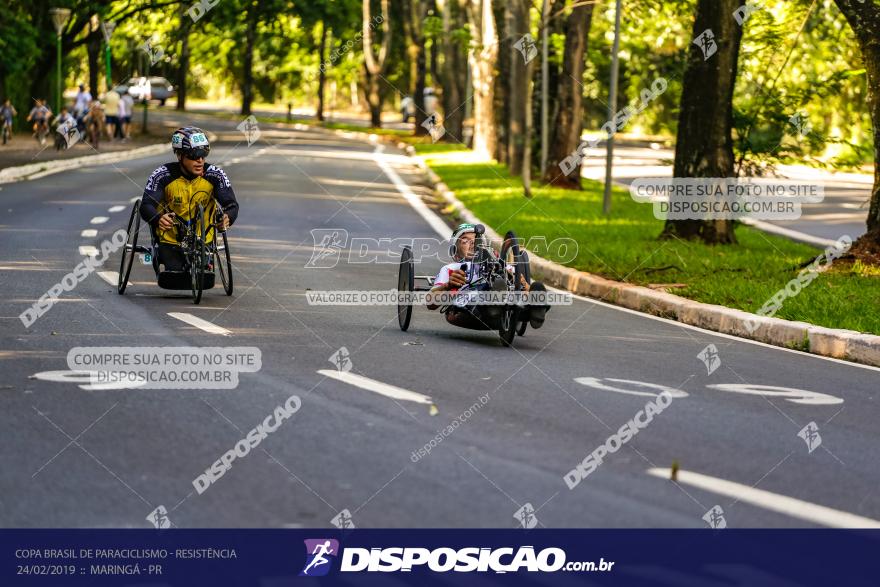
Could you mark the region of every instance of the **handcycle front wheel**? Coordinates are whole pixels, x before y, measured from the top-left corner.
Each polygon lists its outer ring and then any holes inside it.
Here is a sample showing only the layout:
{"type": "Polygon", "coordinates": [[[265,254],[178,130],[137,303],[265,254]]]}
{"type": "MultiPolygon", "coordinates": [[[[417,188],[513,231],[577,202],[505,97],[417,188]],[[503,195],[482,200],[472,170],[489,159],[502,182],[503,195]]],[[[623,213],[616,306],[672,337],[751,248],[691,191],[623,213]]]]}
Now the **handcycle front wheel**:
{"type": "MultiPolygon", "coordinates": [[[[527,284],[531,285],[532,281],[531,279],[530,264],[528,253],[526,250],[521,250],[519,259],[516,266],[518,271],[516,272],[523,276],[527,284]]],[[[523,336],[528,326],[528,320],[523,319],[520,322],[517,332],[518,336],[523,336]]],[[[517,279],[519,282],[519,278],[517,275],[517,279]]]]}
{"type": "Polygon", "coordinates": [[[190,231],[192,232],[189,244],[190,249],[189,256],[192,298],[194,304],[199,304],[202,298],[204,281],[203,282],[206,260],[206,249],[205,240],[207,237],[207,227],[203,226],[204,214],[204,208],[199,204],[195,215],[191,220],[190,231]]]}
{"type": "Polygon", "coordinates": [[[128,225],[126,241],[122,253],[118,277],[117,290],[118,294],[123,295],[126,289],[136,253],[140,222],[140,215],[139,210],[141,201],[139,199],[134,202],[128,225]]]}
{"type": "MultiPolygon", "coordinates": [[[[402,251],[399,269],[398,282],[398,293],[409,296],[414,290],[414,265],[411,247],[405,246],[402,251]]],[[[410,324],[412,313],[412,299],[407,301],[400,299],[398,301],[398,318],[401,331],[407,331],[410,324]]]]}
{"type": "Polygon", "coordinates": [[[214,250],[216,269],[220,274],[221,279],[226,295],[231,296],[233,292],[233,281],[231,260],[231,256],[228,245],[227,235],[225,231],[220,232],[215,230],[214,245],[214,250]]]}
{"type": "MultiPolygon", "coordinates": [[[[513,291],[518,292],[522,291],[522,285],[521,278],[523,274],[519,262],[521,254],[516,236],[513,231],[507,231],[501,251],[501,259],[506,263],[510,258],[516,266],[515,274],[513,278],[513,291]]],[[[501,318],[501,323],[499,329],[499,335],[503,345],[507,347],[511,347],[518,330],[519,307],[514,303],[504,306],[501,318]]]]}

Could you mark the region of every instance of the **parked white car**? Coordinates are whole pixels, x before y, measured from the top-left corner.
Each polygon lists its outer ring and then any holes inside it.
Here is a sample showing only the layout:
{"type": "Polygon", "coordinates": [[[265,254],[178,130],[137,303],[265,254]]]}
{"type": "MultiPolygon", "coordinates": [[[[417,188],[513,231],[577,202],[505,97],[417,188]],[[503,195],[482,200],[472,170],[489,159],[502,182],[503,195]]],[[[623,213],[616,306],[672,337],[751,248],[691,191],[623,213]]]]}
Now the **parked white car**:
{"type": "Polygon", "coordinates": [[[116,88],[118,92],[123,93],[119,90],[127,90],[130,95],[137,101],[148,100],[158,100],[163,106],[167,99],[176,95],[173,85],[165,77],[154,76],[149,78],[145,77],[131,78],[124,84],[116,88]]]}

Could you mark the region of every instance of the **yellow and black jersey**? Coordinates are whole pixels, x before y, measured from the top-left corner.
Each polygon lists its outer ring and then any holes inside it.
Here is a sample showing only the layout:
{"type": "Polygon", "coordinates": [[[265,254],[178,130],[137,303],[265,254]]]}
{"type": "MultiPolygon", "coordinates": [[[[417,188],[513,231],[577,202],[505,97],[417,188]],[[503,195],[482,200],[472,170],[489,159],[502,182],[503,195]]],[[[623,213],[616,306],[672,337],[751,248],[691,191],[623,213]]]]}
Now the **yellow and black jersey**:
{"type": "Polygon", "coordinates": [[[215,200],[219,203],[223,212],[229,216],[231,225],[237,219],[238,207],[233,188],[225,172],[219,166],[206,164],[203,176],[188,178],[183,172],[178,162],[163,164],[151,174],[146,184],[140,209],[141,217],[154,228],[160,243],[177,244],[177,228],[162,230],[158,228],[158,220],[164,214],[173,212],[179,221],[188,222],[195,216],[198,204],[202,205],[208,219],[213,219],[215,200]]]}

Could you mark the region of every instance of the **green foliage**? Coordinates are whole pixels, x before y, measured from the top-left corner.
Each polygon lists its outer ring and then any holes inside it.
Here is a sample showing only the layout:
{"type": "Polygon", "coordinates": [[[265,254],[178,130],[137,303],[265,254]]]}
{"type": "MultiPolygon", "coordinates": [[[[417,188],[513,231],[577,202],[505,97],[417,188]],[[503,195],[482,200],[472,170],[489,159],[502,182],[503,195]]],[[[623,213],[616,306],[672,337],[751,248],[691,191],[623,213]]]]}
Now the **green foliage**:
{"type": "Polygon", "coordinates": [[[849,164],[862,164],[871,151],[871,125],[866,102],[866,78],[854,35],[832,0],[800,1],[768,3],[768,9],[754,12],[747,22],[740,58],[740,74],[735,94],[735,148],[742,172],[760,173],[781,162],[802,161],[839,167],[849,164]]]}

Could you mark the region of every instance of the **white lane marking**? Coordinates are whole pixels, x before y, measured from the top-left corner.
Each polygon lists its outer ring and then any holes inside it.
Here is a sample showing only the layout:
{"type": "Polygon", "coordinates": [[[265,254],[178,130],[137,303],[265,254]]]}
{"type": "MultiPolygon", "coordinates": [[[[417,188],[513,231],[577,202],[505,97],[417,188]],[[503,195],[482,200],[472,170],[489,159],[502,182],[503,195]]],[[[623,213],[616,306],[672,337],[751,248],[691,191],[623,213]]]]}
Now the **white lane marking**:
{"type": "Polygon", "coordinates": [[[784,237],[823,249],[836,244],[836,241],[819,237],[759,220],[755,220],[750,218],[741,219],[743,224],[749,225],[759,230],[784,237]]]}
{"type": "Polygon", "coordinates": [[[140,196],[135,196],[131,198],[130,198],[129,202],[132,203],[133,203],[140,199],[140,196]]]}
{"type": "Polygon", "coordinates": [[[389,178],[404,198],[412,207],[439,235],[444,236],[449,234],[450,230],[444,221],[438,216],[418,197],[389,164],[383,154],[384,149],[384,145],[377,145],[374,151],[374,157],[377,164],[389,178]]]}
{"type": "Polygon", "coordinates": [[[99,250],[95,247],[90,245],[79,246],[79,254],[83,256],[88,256],[90,257],[99,255],[99,250]]]}
{"type": "Polygon", "coordinates": [[[794,388],[766,385],[746,383],[742,384],[709,384],[706,388],[729,392],[768,397],[780,397],[790,402],[805,405],[834,405],[844,403],[844,399],[828,394],[794,388]]]}
{"type": "MultiPolygon", "coordinates": [[[[880,528],[880,521],[781,495],[734,482],[689,471],[679,471],[677,475],[678,482],[744,502],[755,506],[803,520],[830,527],[841,528],[880,528]]],[[[666,468],[651,468],[646,471],[649,475],[670,479],[670,470],[666,468]]]]}
{"type": "Polygon", "coordinates": [[[166,315],[191,325],[209,333],[225,336],[232,335],[231,331],[216,325],[203,319],[187,313],[170,312],[166,315]]]}
{"type": "Polygon", "coordinates": [[[116,205],[111,207],[108,209],[108,212],[113,213],[119,212],[124,210],[127,208],[124,206],[120,205],[116,205]]]}
{"type": "MultiPolygon", "coordinates": [[[[114,271],[98,271],[97,273],[99,277],[111,285],[116,286],[118,285],[119,273],[114,271]]],[[[130,280],[126,285],[131,285],[130,280]]]]}
{"type": "Polygon", "coordinates": [[[90,221],[91,224],[101,224],[106,223],[109,219],[109,217],[103,216],[95,216],[97,217],[93,217],[90,221]]]}
{"type": "Polygon", "coordinates": [[[623,394],[650,397],[654,398],[658,397],[660,393],[667,392],[674,398],[681,398],[688,397],[688,393],[682,390],[658,384],[651,383],[632,380],[609,378],[604,379],[607,381],[624,384],[628,384],[634,387],[639,387],[658,390],[657,392],[649,391],[640,391],[618,387],[602,383],[601,378],[585,377],[578,377],[573,380],[582,385],[604,391],[609,391],[623,394]]]}
{"type": "Polygon", "coordinates": [[[80,389],[87,390],[107,390],[128,389],[140,387],[146,384],[146,381],[141,380],[137,381],[126,381],[102,383],[92,383],[93,378],[97,378],[98,371],[91,372],[87,371],[57,371],[47,371],[34,374],[31,378],[45,381],[63,383],[76,383],[80,389]]]}
{"type": "Polygon", "coordinates": [[[84,229],[81,233],[81,237],[90,238],[97,236],[98,231],[95,229],[84,229]]]}
{"type": "Polygon", "coordinates": [[[318,374],[344,382],[354,386],[362,388],[393,399],[412,402],[429,405],[433,404],[432,399],[428,396],[381,382],[359,375],[349,372],[343,372],[328,369],[326,370],[317,370],[318,374]]]}

